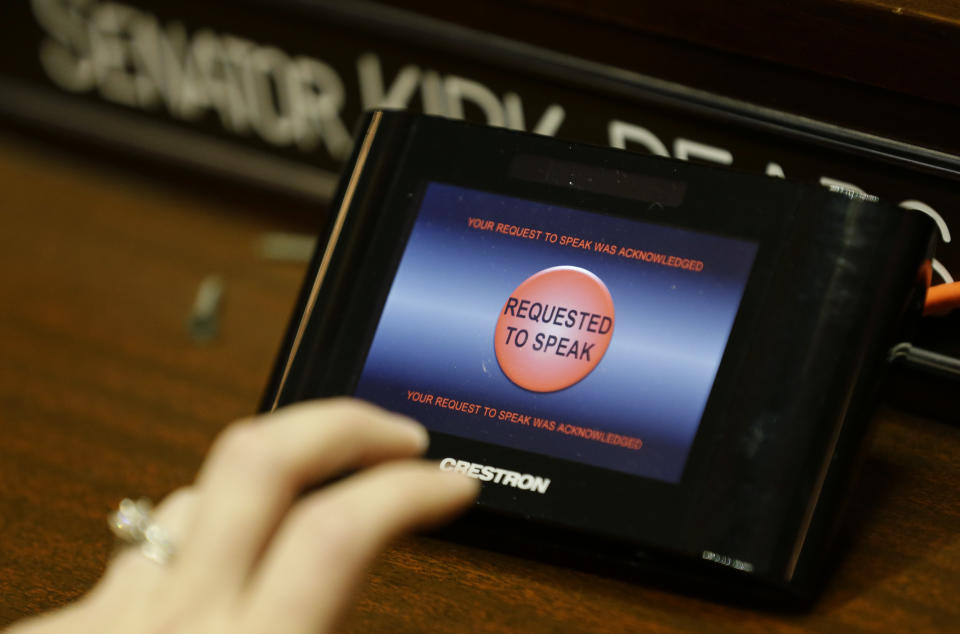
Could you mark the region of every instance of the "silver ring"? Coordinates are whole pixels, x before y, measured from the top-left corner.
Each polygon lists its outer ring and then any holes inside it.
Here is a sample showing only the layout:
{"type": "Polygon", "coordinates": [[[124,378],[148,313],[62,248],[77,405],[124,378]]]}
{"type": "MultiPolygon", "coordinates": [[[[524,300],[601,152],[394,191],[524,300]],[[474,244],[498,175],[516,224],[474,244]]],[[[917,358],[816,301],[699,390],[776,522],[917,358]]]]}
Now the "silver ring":
{"type": "Polygon", "coordinates": [[[111,513],[108,518],[108,524],[111,530],[117,538],[126,543],[139,546],[142,553],[148,558],[160,564],[166,564],[172,557],[175,550],[174,545],[165,530],[154,522],[152,516],[152,502],[144,497],[136,501],[126,498],[120,502],[118,510],[111,513]]]}

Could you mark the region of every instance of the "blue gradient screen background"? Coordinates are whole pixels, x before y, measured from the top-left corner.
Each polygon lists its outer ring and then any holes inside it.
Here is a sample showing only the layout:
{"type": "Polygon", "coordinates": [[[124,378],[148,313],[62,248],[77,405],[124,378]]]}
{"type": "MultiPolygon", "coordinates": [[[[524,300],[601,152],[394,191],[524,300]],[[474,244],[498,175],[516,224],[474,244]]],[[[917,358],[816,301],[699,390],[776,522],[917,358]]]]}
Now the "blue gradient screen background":
{"type": "Polygon", "coordinates": [[[653,224],[430,182],[393,281],[355,393],[359,397],[413,417],[435,431],[670,482],[679,482],[721,360],[758,247],[753,242],[653,224]],[[578,383],[554,393],[534,393],[514,385],[501,371],[494,351],[494,332],[500,311],[515,288],[535,272],[558,265],[578,266],[593,272],[607,285],[615,306],[615,325],[609,348],[596,368],[578,383]],[[702,273],[467,227],[468,216],[704,261],[702,273]],[[475,414],[468,414],[408,400],[408,389],[642,439],[641,449],[627,448],[475,414]]]}

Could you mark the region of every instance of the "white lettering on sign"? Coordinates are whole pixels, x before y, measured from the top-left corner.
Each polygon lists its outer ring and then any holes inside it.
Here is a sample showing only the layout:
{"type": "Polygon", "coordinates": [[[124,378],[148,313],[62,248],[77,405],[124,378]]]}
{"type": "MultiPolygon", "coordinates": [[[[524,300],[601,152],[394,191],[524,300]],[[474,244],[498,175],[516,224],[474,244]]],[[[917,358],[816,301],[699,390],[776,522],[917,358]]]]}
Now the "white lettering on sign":
{"type": "Polygon", "coordinates": [[[611,120],[608,125],[609,144],[613,147],[621,149],[628,149],[628,143],[640,144],[651,154],[668,158],[670,155],[665,145],[657,136],[647,129],[641,126],[617,120],[611,120]]]}
{"type": "MultiPolygon", "coordinates": [[[[225,130],[238,135],[253,133],[275,146],[297,146],[308,152],[322,144],[333,159],[344,160],[350,152],[351,136],[341,117],[346,95],[342,78],[328,63],[312,57],[293,56],[276,47],[264,45],[237,36],[201,29],[190,35],[181,22],[171,21],[163,26],[153,14],[121,3],[74,0],[31,0],[35,16],[48,35],[40,45],[40,61],[51,81],[69,92],[97,92],[108,101],[148,111],[163,107],[176,119],[195,121],[211,110],[217,113],[225,130]]],[[[386,89],[378,56],[367,52],[356,60],[362,108],[406,108],[418,91],[425,113],[462,119],[467,107],[477,108],[489,125],[526,130],[521,95],[511,91],[501,98],[481,82],[457,75],[444,75],[412,65],[403,66],[386,89]]],[[[566,114],[559,104],[548,105],[531,130],[537,134],[555,135],[566,114]]]]}
{"type": "Polygon", "coordinates": [[[951,235],[946,222],[939,213],[927,204],[917,200],[906,200],[899,203],[899,206],[907,209],[919,211],[931,217],[935,222],[940,230],[941,238],[944,243],[951,243],[951,235]]]}
{"type": "Polygon", "coordinates": [[[684,138],[676,138],[674,141],[674,158],[681,160],[687,160],[691,158],[695,158],[724,165],[730,165],[733,161],[733,156],[731,152],[725,149],[684,138]]]}
{"type": "Polygon", "coordinates": [[[183,24],[174,21],[162,26],[154,15],[119,3],[96,3],[61,0],[32,0],[33,12],[48,35],[40,45],[40,62],[51,80],[66,91],[81,92],[96,90],[106,100],[148,111],[163,107],[175,118],[192,122],[210,111],[217,113],[224,128],[235,134],[255,133],[270,144],[281,146],[295,145],[308,152],[322,143],[333,158],[346,159],[353,141],[340,116],[346,98],[343,83],[337,72],[323,61],[307,57],[292,57],[278,48],[266,46],[232,35],[202,29],[188,36],[183,24]]]}
{"type": "MultiPolygon", "coordinates": [[[[422,69],[414,65],[403,66],[387,87],[378,55],[368,52],[358,58],[357,65],[362,107],[366,109],[375,108],[397,109],[408,108],[419,86],[424,113],[464,119],[465,104],[472,104],[482,112],[487,124],[522,131],[527,130],[522,99],[516,92],[507,92],[501,100],[492,90],[480,83],[464,77],[453,75],[442,76],[434,71],[422,69]]],[[[554,136],[565,118],[565,110],[559,104],[551,104],[544,111],[531,131],[535,134],[554,136]]]]}
{"type": "Polygon", "coordinates": [[[767,176],[779,178],[785,178],[785,174],[782,167],[777,163],[769,161],[765,169],[765,173],[767,176]]]}

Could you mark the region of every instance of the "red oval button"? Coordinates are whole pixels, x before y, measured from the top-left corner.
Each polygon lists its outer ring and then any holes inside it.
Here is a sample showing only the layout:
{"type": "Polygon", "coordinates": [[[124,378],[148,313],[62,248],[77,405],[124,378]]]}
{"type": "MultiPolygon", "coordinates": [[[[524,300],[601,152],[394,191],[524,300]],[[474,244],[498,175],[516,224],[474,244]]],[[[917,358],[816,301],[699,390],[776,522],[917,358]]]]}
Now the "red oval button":
{"type": "Polygon", "coordinates": [[[507,300],[502,309],[495,330],[495,349],[498,362],[505,375],[518,386],[536,392],[552,392],[571,386],[585,377],[599,364],[611,341],[614,324],[614,306],[610,292],[601,280],[587,269],[571,266],[557,266],[540,271],[521,283],[507,300]]]}

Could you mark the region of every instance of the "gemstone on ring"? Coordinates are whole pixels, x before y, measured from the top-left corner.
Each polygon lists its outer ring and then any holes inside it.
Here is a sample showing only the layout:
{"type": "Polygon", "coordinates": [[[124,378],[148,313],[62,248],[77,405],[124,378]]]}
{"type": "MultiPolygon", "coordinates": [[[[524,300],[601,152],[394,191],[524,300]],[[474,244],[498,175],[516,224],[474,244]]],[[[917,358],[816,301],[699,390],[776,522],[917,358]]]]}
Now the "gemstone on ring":
{"type": "Polygon", "coordinates": [[[152,518],[152,504],[149,499],[141,498],[136,501],[126,498],[120,502],[119,509],[108,516],[108,524],[116,537],[127,543],[140,546],[141,552],[148,558],[158,563],[163,564],[168,562],[174,553],[174,545],[164,529],[155,523],[152,518]]]}

